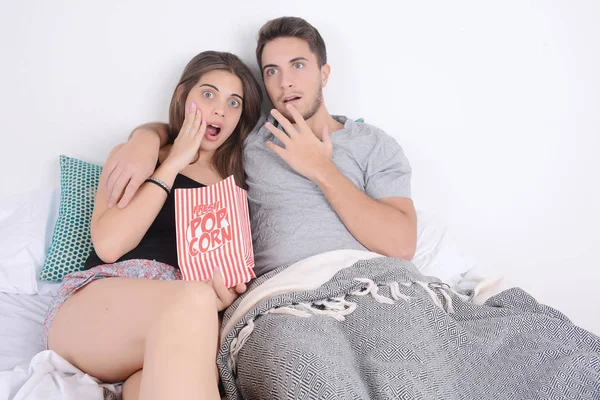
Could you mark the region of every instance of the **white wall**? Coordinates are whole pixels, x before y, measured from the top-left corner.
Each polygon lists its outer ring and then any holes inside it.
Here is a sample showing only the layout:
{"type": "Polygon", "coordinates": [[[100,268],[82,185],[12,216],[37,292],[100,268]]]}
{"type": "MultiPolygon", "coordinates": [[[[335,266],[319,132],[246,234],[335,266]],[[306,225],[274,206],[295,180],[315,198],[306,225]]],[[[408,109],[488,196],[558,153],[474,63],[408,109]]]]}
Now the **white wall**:
{"type": "Polygon", "coordinates": [[[2,0],[0,11],[0,40],[2,59],[0,66],[0,123],[4,148],[0,161],[2,194],[17,193],[39,186],[58,185],[57,158],[60,153],[101,163],[111,147],[123,140],[135,125],[150,120],[166,120],[168,103],[179,74],[187,61],[199,51],[213,49],[233,51],[252,64],[257,29],[268,19],[283,15],[301,15],[318,27],[327,42],[333,73],[325,95],[330,112],[362,117],[398,138],[412,162],[414,197],[418,207],[441,215],[456,231],[464,247],[479,263],[506,271],[510,276],[525,275],[528,292],[559,308],[579,324],[600,334],[597,299],[600,263],[596,254],[600,244],[600,160],[595,156],[600,144],[600,3],[596,1],[414,2],[393,2],[304,1],[294,5],[271,1],[154,1],[81,2],[76,0],[19,2],[2,0]]]}

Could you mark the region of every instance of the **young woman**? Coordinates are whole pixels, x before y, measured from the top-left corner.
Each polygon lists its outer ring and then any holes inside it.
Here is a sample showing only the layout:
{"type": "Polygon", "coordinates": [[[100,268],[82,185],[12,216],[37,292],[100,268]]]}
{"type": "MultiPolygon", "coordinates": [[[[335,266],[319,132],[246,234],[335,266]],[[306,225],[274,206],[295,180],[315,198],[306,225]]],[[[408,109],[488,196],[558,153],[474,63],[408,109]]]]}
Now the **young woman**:
{"type": "MultiPolygon", "coordinates": [[[[105,382],[124,382],[123,398],[161,399],[170,398],[192,399],[219,398],[215,362],[218,340],[218,312],[229,306],[245,288],[243,284],[234,291],[225,289],[218,270],[212,282],[182,281],[177,265],[175,222],[174,189],[199,187],[215,183],[233,174],[238,185],[245,187],[242,159],[242,144],[259,119],[262,97],[260,86],[246,65],[233,54],[208,51],[198,55],[187,64],[170,104],[169,122],[172,145],[162,149],[155,172],[137,192],[127,208],[108,207],[106,194],[107,176],[102,174],[97,192],[91,227],[94,250],[88,259],[84,270],[66,277],[46,317],[44,339],[48,347],[85,372],[105,382]]],[[[109,154],[108,163],[118,147],[109,154]]]]}

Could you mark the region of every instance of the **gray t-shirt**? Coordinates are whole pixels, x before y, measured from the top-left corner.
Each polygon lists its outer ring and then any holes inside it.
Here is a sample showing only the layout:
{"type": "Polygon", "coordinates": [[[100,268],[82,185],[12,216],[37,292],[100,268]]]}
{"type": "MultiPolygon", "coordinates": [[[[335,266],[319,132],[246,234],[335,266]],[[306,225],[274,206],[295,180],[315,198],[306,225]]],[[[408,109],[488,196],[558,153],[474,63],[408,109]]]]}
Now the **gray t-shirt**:
{"type": "MultiPolygon", "coordinates": [[[[365,250],[364,246],[354,238],[345,226],[316,184],[296,172],[265,145],[270,140],[281,146],[280,142],[264,127],[264,117],[245,141],[244,159],[248,188],[248,198],[255,259],[255,273],[259,276],[281,266],[324,252],[340,249],[354,249],[365,250]]],[[[335,116],[337,120],[344,124],[344,128],[331,134],[333,146],[332,160],[342,174],[361,190],[374,199],[411,196],[410,186],[411,168],[408,161],[396,140],[374,126],[356,122],[341,116],[335,116]]],[[[277,126],[277,122],[269,116],[269,121],[277,126]]]]}

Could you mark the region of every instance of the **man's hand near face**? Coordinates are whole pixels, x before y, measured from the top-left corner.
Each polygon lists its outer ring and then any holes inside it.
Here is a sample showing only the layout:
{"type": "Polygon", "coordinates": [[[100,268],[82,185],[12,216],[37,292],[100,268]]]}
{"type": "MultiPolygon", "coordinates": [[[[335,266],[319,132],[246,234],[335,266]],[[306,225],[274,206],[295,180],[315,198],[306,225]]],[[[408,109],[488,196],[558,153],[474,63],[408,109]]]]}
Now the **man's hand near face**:
{"type": "Polygon", "coordinates": [[[319,173],[328,168],[335,167],[331,159],[333,147],[329,135],[327,127],[323,129],[321,140],[314,134],[306,122],[294,106],[288,104],[287,108],[296,122],[296,127],[277,110],[272,110],[271,114],[281,125],[285,130],[285,132],[268,122],[264,125],[270,132],[282,142],[285,148],[279,146],[270,141],[266,143],[269,148],[278,155],[292,168],[298,173],[315,182],[319,173]]]}
{"type": "Polygon", "coordinates": [[[331,159],[333,147],[327,128],[324,128],[321,140],[315,135],[301,115],[291,104],[286,107],[296,123],[296,127],[278,111],[273,110],[272,115],[281,125],[287,133],[267,122],[265,126],[286,148],[281,147],[270,141],[266,145],[287,163],[295,171],[314,182],[319,188],[352,235],[368,249],[381,254],[411,260],[416,249],[416,212],[411,199],[402,197],[392,197],[375,200],[358,188],[340,172],[331,159]]]}

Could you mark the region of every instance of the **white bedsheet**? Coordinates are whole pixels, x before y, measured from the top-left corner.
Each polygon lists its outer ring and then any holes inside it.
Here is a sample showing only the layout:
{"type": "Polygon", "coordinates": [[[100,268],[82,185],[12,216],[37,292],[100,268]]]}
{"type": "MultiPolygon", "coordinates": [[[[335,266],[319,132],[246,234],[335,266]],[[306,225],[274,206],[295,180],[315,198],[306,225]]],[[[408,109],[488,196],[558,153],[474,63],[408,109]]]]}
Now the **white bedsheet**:
{"type": "Polygon", "coordinates": [[[0,372],[0,399],[23,400],[47,400],[52,399],[59,400],[105,400],[105,388],[114,393],[118,393],[118,389],[113,385],[102,385],[95,379],[76,368],[52,351],[46,350],[34,356],[30,363],[16,368],[12,371],[0,372]]]}
{"type": "Polygon", "coordinates": [[[75,368],[56,353],[44,349],[41,342],[43,321],[51,300],[59,285],[54,283],[39,282],[39,294],[31,295],[0,293],[0,399],[28,400],[57,399],[67,400],[84,399],[104,399],[104,387],[117,394],[120,388],[110,385],[99,385],[95,379],[75,368]]]}
{"type": "Polygon", "coordinates": [[[0,293],[0,371],[10,370],[19,365],[28,363],[34,355],[43,350],[41,342],[42,326],[51,299],[58,288],[58,284],[53,283],[39,282],[39,288],[40,294],[32,295],[0,293]]]}

